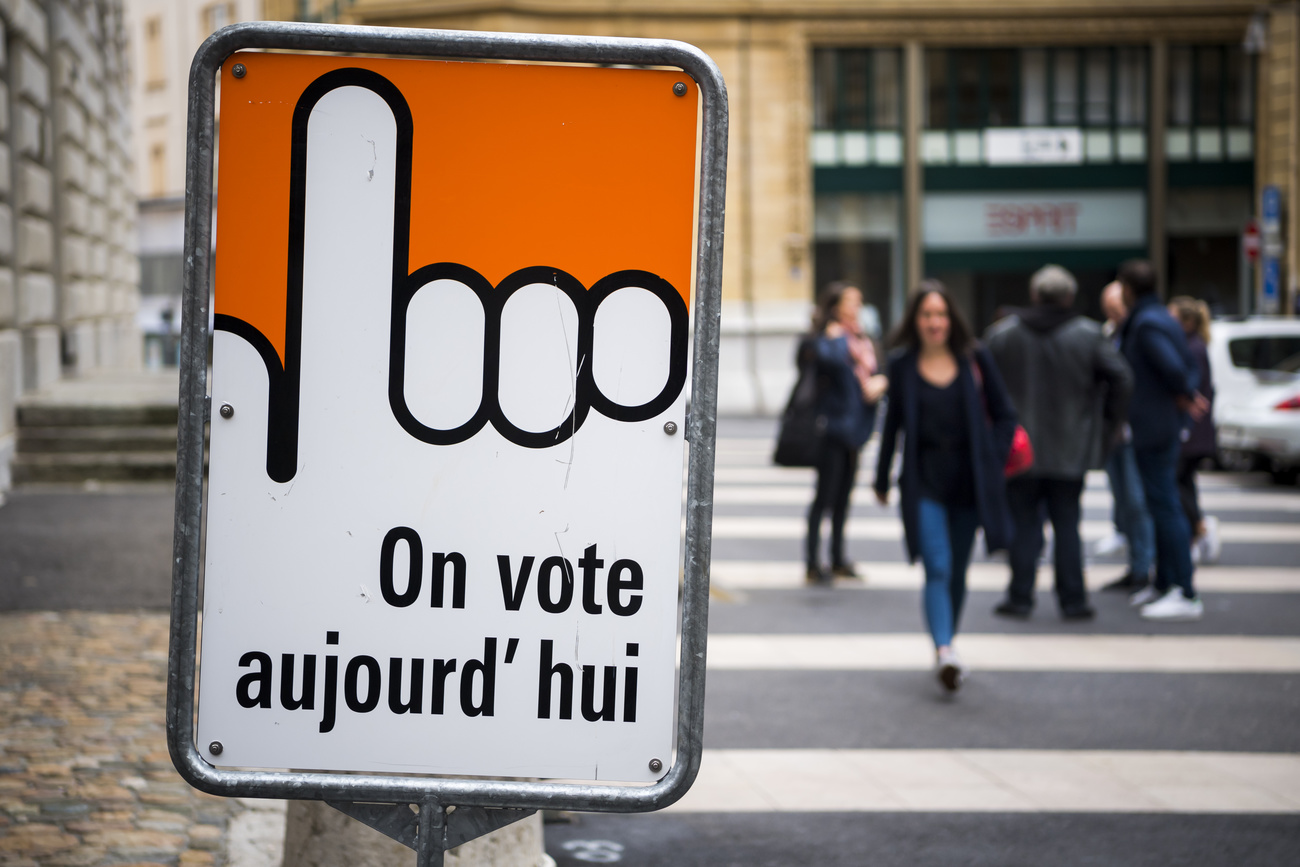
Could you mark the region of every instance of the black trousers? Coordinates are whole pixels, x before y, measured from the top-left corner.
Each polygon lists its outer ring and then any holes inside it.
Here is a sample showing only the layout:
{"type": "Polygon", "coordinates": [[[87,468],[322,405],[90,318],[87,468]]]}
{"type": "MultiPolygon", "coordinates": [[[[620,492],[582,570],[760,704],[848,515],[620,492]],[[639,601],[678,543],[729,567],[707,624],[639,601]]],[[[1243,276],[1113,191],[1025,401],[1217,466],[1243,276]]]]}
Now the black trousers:
{"type": "Polygon", "coordinates": [[[1197,469],[1202,456],[1190,457],[1180,455],[1177,462],[1176,479],[1180,502],[1194,538],[1197,530],[1203,519],[1203,514],[1199,506],[1199,501],[1197,485],[1197,469]]]}
{"type": "Polygon", "coordinates": [[[1055,587],[1061,609],[1066,610],[1084,605],[1087,601],[1083,572],[1082,549],[1079,530],[1084,479],[1054,479],[1024,476],[1007,480],[1007,497],[1015,532],[1009,551],[1011,574],[1008,597],[1013,604],[1032,606],[1038,558],[1044,545],[1043,510],[1051,522],[1055,537],[1054,559],[1055,587]]]}
{"type": "Polygon", "coordinates": [[[805,558],[808,568],[816,568],[820,561],[820,528],[824,514],[829,508],[831,515],[830,555],[832,567],[847,564],[844,547],[844,527],[848,515],[850,500],[858,468],[859,451],[851,447],[828,439],[823,442],[818,465],[815,497],[809,509],[805,558]]]}

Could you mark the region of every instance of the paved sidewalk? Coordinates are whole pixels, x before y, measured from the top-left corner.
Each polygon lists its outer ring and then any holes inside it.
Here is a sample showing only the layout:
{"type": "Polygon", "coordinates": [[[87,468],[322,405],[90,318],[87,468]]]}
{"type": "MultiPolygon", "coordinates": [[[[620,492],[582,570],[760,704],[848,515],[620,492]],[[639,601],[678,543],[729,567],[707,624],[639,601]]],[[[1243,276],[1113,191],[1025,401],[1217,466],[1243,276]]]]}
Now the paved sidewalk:
{"type": "MultiPolygon", "coordinates": [[[[101,865],[176,865],[194,867],[226,865],[231,824],[245,825],[276,804],[211,797],[192,789],[173,770],[166,746],[164,721],[168,617],[166,613],[33,612],[0,614],[0,863],[12,867],[94,867],[101,865]]],[[[260,857],[234,858],[245,863],[275,864],[270,852],[260,857]]]]}

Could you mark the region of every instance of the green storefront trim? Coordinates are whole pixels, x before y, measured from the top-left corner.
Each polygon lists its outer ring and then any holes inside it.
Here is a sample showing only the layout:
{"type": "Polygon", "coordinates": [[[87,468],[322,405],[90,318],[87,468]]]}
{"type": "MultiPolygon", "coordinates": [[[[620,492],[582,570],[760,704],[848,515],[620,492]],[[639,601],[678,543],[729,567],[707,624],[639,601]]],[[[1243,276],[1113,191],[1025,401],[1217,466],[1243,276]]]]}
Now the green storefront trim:
{"type": "Polygon", "coordinates": [[[1126,259],[1146,257],[1147,247],[1120,247],[1116,248],[1073,249],[1038,249],[927,251],[924,256],[924,270],[928,276],[946,271],[978,271],[982,272],[1031,271],[1050,263],[1069,268],[1115,268],[1126,259]]]}
{"type": "Polygon", "coordinates": [[[978,191],[1019,190],[1145,188],[1147,184],[1147,166],[1143,164],[1109,164],[1103,165],[1035,166],[929,166],[923,170],[923,183],[925,191],[978,191]]]}
{"type": "Polygon", "coordinates": [[[814,188],[816,193],[853,193],[886,192],[899,193],[902,189],[902,167],[877,167],[831,167],[814,169],[814,188]]]}
{"type": "Polygon", "coordinates": [[[1244,187],[1253,189],[1255,180],[1254,163],[1250,162],[1220,163],[1170,163],[1168,167],[1168,181],[1170,187],[1244,187]]]}
{"type": "MultiPolygon", "coordinates": [[[[1146,163],[1122,164],[1051,166],[931,166],[923,168],[923,186],[926,191],[970,191],[1147,188],[1148,170],[1146,163]]],[[[902,167],[820,167],[814,169],[814,188],[816,193],[839,193],[902,192],[902,167]]],[[[1214,187],[1233,186],[1253,188],[1255,173],[1254,161],[1213,163],[1169,163],[1168,182],[1170,187],[1214,187]]]]}

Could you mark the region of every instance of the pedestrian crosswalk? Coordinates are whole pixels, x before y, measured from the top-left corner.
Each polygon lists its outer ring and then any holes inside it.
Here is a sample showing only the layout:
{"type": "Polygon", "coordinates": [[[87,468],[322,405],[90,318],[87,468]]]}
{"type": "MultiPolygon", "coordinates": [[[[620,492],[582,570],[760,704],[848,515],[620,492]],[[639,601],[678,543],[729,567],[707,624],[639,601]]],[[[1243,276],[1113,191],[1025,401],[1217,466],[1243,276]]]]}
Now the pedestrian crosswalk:
{"type": "MultiPolygon", "coordinates": [[[[973,671],[1126,672],[1300,672],[1300,637],[1128,635],[1010,635],[973,633],[960,639],[962,660],[973,671]]],[[[928,636],[919,633],[881,634],[824,634],[810,635],[734,634],[713,636],[709,641],[708,664],[709,670],[930,670],[932,650],[928,636]]]]}
{"type": "Polygon", "coordinates": [[[700,779],[683,800],[668,810],[676,812],[1020,812],[1294,813],[1300,803],[1300,756],[1229,752],[1010,750],[772,750],[706,750],[700,779]]]}
{"type": "MultiPolygon", "coordinates": [[[[780,561],[715,560],[711,568],[712,589],[716,597],[739,591],[759,589],[796,589],[804,584],[804,567],[800,561],[780,561]]],[[[1196,586],[1204,592],[1259,593],[1300,593],[1300,568],[1276,567],[1229,566],[1217,565],[1199,567],[1196,573],[1196,586]]],[[[885,561],[858,562],[857,567],[862,576],[861,581],[841,581],[839,587],[846,589],[919,589],[923,581],[921,568],[899,560],[895,562],[885,561]]],[[[1007,586],[1007,566],[1002,561],[972,563],[968,575],[968,588],[978,591],[999,591],[1007,586]]],[[[1096,590],[1126,572],[1123,564],[1094,565],[1085,576],[1089,589],[1096,590]]],[[[1039,590],[1048,590],[1053,582],[1051,566],[1041,566],[1038,573],[1039,590]]]]}
{"type": "MultiPolygon", "coordinates": [[[[706,748],[698,782],[673,811],[713,814],[843,812],[1023,813],[1300,814],[1300,736],[1294,722],[1300,700],[1300,490],[1265,486],[1248,476],[1209,475],[1202,482],[1202,507],[1219,517],[1224,557],[1196,574],[1208,613],[1196,624],[1144,624],[1121,594],[1093,593],[1099,619],[1084,626],[1059,621],[1051,600],[1052,568],[1040,568],[1038,609],[1030,623],[998,619],[989,611],[1007,585],[1006,562],[977,552],[969,577],[970,598],[956,645],[971,673],[956,698],[944,698],[932,679],[933,649],[920,614],[921,567],[905,562],[896,505],[879,507],[869,488],[875,453],[864,454],[847,538],[862,577],[824,588],[805,586],[801,552],[813,473],[771,465],[770,424],[722,422],[715,478],[706,748]],[[1194,701],[1200,720],[1179,716],[1194,701]],[[1158,708],[1144,724],[1128,718],[1158,708]]],[[[1083,496],[1085,541],[1110,534],[1110,498],[1102,474],[1092,474],[1083,496]]],[[[1121,557],[1088,564],[1087,580],[1093,591],[1125,572],[1121,557]]]]}

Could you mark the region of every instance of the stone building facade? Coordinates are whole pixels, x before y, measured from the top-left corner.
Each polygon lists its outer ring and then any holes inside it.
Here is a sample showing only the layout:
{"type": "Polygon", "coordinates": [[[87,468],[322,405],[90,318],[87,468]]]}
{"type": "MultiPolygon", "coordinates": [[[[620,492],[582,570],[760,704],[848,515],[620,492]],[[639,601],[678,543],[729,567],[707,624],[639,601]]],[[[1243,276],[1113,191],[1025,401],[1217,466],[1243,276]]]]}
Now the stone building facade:
{"type": "Polygon", "coordinates": [[[731,105],[721,403],[725,410],[775,411],[790,385],[792,336],[804,327],[816,289],[837,278],[859,282],[884,328],[900,315],[907,289],[925,275],[942,278],[981,329],[1005,306],[1026,302],[1028,274],[1048,261],[1075,269],[1088,308],[1124,257],[1149,256],[1169,291],[1204,297],[1224,315],[1262,310],[1262,270],[1243,255],[1241,241],[1268,185],[1277,187],[1282,201],[1278,310],[1294,311],[1300,282],[1298,221],[1284,216],[1300,194],[1297,155],[1300,150],[1300,3],[1251,0],[1008,0],[815,0],[272,0],[266,17],[303,17],[375,25],[670,38],[695,44],[715,58],[727,81],[731,105]]]}
{"type": "Polygon", "coordinates": [[[138,231],[141,305],[138,320],[144,330],[145,364],[151,368],[176,364],[180,322],[183,258],[188,77],[193,56],[204,40],[217,29],[234,23],[261,19],[263,0],[124,0],[132,73],[130,89],[134,140],[134,181],[138,196],[138,231]]]}
{"type": "Polygon", "coordinates": [[[9,486],[8,469],[15,444],[16,402],[22,394],[45,389],[60,379],[107,368],[137,368],[141,362],[141,344],[134,320],[138,297],[138,270],[135,252],[135,198],[131,178],[131,132],[127,93],[126,38],[121,0],[0,0],[0,243],[0,492],[9,486]]]}

